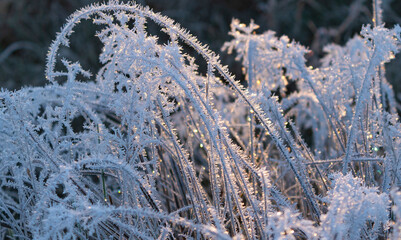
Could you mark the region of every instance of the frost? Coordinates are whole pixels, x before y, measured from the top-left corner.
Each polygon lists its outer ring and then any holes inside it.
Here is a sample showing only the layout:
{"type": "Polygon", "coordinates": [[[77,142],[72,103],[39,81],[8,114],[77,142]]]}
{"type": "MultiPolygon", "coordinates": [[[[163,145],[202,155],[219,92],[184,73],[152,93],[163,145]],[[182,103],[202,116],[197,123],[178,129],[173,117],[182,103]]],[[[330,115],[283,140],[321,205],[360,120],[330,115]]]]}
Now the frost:
{"type": "Polygon", "coordinates": [[[89,6],[73,14],[52,43],[47,57],[46,74],[49,84],[41,88],[25,88],[15,92],[0,91],[0,223],[8,237],[16,239],[243,239],[371,239],[390,236],[397,240],[400,234],[399,193],[395,189],[400,187],[401,130],[392,89],[382,73],[384,63],[392,60],[400,48],[400,26],[388,29],[382,25],[362,27],[361,36],[356,36],[343,46],[330,45],[325,48],[326,54],[318,68],[308,67],[304,56],[309,50],[285,36],[277,37],[274,32],[254,33],[258,26],[252,22],[248,26],[233,19],[230,35],[234,38],[222,46],[229,54],[236,52],[247,81],[244,87],[221,63],[218,56],[172,20],[141,6],[110,1],[106,4],[89,6]],[[96,35],[103,45],[99,60],[103,66],[93,75],[77,62],[62,58],[59,52],[60,46],[67,46],[74,27],[84,19],[89,19],[101,29],[96,35]],[[163,40],[147,31],[148,21],[155,22],[168,40],[163,40]],[[203,75],[197,63],[202,61],[207,69],[203,75]],[[290,83],[296,86],[296,91],[286,91],[290,83]],[[192,55],[188,47],[199,53],[192,55]],[[90,81],[80,81],[83,76],[90,81]]]}
{"type": "Polygon", "coordinates": [[[337,173],[333,175],[333,188],[328,192],[327,199],[330,204],[328,208],[328,212],[321,217],[322,235],[322,239],[356,239],[365,238],[376,239],[379,231],[388,221],[389,196],[384,193],[380,194],[377,188],[369,188],[363,185],[362,179],[354,178],[350,173],[344,176],[341,174],[337,173]]]}

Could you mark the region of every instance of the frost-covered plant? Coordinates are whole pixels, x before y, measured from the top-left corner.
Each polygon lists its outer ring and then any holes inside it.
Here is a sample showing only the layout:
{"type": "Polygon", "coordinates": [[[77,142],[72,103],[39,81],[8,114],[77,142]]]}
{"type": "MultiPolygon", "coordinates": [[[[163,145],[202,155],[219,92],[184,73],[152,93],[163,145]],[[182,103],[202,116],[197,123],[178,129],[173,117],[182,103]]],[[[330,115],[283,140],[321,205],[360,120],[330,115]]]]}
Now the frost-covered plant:
{"type": "Polygon", "coordinates": [[[255,24],[247,26],[233,20],[231,35],[235,38],[222,47],[230,52],[235,50],[242,61],[247,83],[245,88],[220,62],[218,56],[171,20],[140,6],[112,1],[107,4],[90,6],[74,13],[52,43],[48,56],[46,74],[49,84],[41,88],[26,88],[16,92],[0,92],[0,223],[8,237],[18,239],[204,239],[229,239],[233,237],[249,239],[340,239],[373,238],[388,234],[389,208],[388,194],[391,187],[399,187],[400,131],[391,86],[385,81],[382,64],[392,59],[399,50],[401,28],[397,26],[390,30],[381,25],[363,27],[360,37],[356,37],[343,47],[329,46],[321,67],[314,69],[305,65],[307,49],[285,37],[277,38],[271,31],[258,35],[254,34],[255,24]],[[78,63],[60,57],[62,48],[67,47],[75,26],[86,19],[101,27],[96,35],[104,45],[99,59],[103,67],[93,76],[78,63]],[[146,32],[148,20],[160,26],[163,38],[146,32]],[[286,91],[290,81],[296,85],[296,91],[286,91]],[[190,47],[200,55],[192,56],[185,50],[190,47]],[[197,66],[197,61],[203,61],[205,68],[197,66]]]}
{"type": "Polygon", "coordinates": [[[387,194],[383,193],[379,194],[377,189],[371,188],[364,186],[362,180],[358,178],[354,178],[350,173],[345,176],[336,172],[333,176],[334,180],[332,189],[328,191],[326,198],[326,202],[330,203],[327,213],[321,216],[322,239],[357,239],[361,237],[368,239],[372,239],[388,220],[388,204],[389,198],[387,194]],[[368,221],[368,227],[364,227],[368,221]]]}

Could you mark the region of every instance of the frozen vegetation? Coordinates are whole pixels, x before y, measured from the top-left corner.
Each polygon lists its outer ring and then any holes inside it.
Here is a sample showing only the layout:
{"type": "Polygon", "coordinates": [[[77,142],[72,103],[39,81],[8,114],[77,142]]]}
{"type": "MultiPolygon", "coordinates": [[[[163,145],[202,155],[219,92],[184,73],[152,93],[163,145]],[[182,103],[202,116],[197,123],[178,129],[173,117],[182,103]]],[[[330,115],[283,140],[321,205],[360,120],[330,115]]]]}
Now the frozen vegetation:
{"type": "Polygon", "coordinates": [[[380,2],[376,2],[374,26],[367,25],[343,46],[329,45],[318,69],[306,65],[305,56],[310,50],[285,36],[277,37],[273,31],[254,34],[258,26],[252,22],[248,26],[233,19],[231,26],[232,41],[224,43],[222,50],[236,55],[243,67],[247,82],[239,82],[220,61],[218,56],[172,20],[141,6],[112,1],[106,4],[90,6],[73,13],[52,44],[48,54],[46,70],[47,86],[0,92],[0,237],[12,239],[233,239],[399,239],[401,235],[401,173],[401,129],[392,87],[386,81],[384,63],[389,62],[400,49],[401,27],[387,29],[381,21],[380,2]],[[103,67],[93,75],[78,63],[62,57],[75,28],[82,21],[90,21],[99,26],[97,36],[103,45],[99,59],[103,67]],[[146,27],[148,23],[157,24],[161,34],[151,34],[146,27]]]}

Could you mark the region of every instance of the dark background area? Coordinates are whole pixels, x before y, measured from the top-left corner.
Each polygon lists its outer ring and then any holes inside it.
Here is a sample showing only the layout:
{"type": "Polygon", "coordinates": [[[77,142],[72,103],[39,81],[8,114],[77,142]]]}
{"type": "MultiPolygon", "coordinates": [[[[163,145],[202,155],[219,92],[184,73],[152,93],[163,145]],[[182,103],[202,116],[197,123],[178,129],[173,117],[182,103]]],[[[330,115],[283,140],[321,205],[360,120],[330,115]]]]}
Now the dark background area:
{"type": "MultiPolygon", "coordinates": [[[[372,23],[372,2],[360,0],[340,0],[328,1],[306,0],[169,0],[140,0],[136,3],[150,6],[154,11],[159,12],[173,19],[187,29],[203,43],[209,45],[211,49],[221,55],[223,64],[229,65],[230,69],[238,78],[243,78],[240,63],[234,62],[234,57],[219,51],[224,42],[230,40],[229,32],[231,20],[237,18],[247,25],[252,18],[260,27],[259,32],[270,30],[276,31],[278,36],[284,34],[308,47],[313,52],[308,57],[309,64],[317,67],[319,63],[319,57],[323,56],[322,47],[330,43],[342,44],[360,31],[362,25],[372,23]]],[[[100,1],[88,0],[0,0],[0,87],[12,90],[27,86],[40,86],[46,84],[44,74],[47,50],[50,44],[68,16],[81,7],[100,1]]],[[[61,53],[67,57],[79,60],[84,67],[90,69],[94,74],[99,67],[98,58],[101,47],[99,42],[94,35],[96,29],[92,24],[84,23],[77,28],[72,41],[71,48],[61,53]]],[[[401,24],[401,0],[383,0],[383,18],[387,27],[392,27],[395,23],[401,24]]],[[[387,65],[387,77],[397,93],[401,93],[401,75],[399,71],[401,64],[400,56],[396,56],[396,60],[387,65]]]]}

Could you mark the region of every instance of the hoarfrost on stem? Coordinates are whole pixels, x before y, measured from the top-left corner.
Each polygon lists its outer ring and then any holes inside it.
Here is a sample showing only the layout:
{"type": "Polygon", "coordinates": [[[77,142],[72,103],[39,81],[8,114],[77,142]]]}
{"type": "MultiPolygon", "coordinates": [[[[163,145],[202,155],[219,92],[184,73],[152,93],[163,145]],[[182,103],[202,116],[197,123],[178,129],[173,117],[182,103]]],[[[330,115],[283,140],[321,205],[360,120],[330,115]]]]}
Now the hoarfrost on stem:
{"type": "Polygon", "coordinates": [[[15,92],[0,91],[0,215],[1,233],[11,238],[40,239],[169,239],[173,238],[220,239],[242,238],[249,239],[355,239],[399,236],[399,195],[395,189],[389,199],[390,189],[400,187],[400,127],[391,87],[379,72],[383,64],[393,59],[400,47],[400,27],[367,26],[344,46],[329,45],[320,67],[314,69],[308,66],[304,56],[309,50],[285,36],[276,37],[274,32],[254,33],[258,26],[252,22],[247,26],[233,19],[230,35],[234,38],[222,48],[230,53],[237,52],[237,60],[242,62],[247,84],[243,85],[221,64],[218,56],[172,20],[141,6],[110,1],[106,4],[89,6],[74,13],[52,43],[48,55],[46,73],[49,85],[39,88],[25,88],[15,92]],[[67,47],[75,26],[86,19],[102,27],[96,35],[104,46],[99,57],[102,66],[94,76],[78,63],[60,57],[60,49],[67,47]],[[168,38],[165,42],[147,31],[147,21],[155,22],[168,38]],[[197,64],[201,60],[208,67],[205,75],[197,64]],[[391,221],[389,212],[390,202],[396,218],[391,221]],[[199,55],[192,56],[185,50],[193,48],[199,55]],[[296,86],[296,91],[286,91],[290,83],[296,86]]]}

